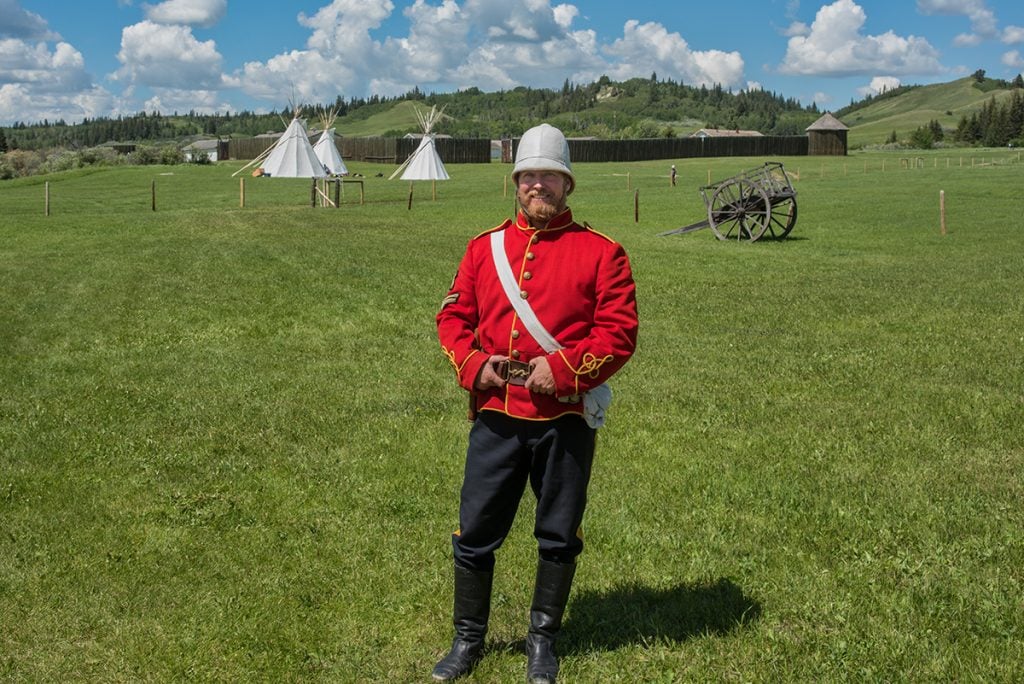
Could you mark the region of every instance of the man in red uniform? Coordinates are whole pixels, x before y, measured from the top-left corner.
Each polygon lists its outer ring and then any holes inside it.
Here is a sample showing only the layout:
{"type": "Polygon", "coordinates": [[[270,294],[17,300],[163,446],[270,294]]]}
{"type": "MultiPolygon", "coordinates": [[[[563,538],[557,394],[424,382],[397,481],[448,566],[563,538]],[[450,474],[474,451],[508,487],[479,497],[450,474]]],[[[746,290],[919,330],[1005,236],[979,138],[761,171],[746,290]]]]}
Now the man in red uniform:
{"type": "Polygon", "coordinates": [[[488,619],[495,554],[509,532],[527,481],[536,497],[535,528],[539,557],[527,641],[527,679],[531,682],[554,682],[559,668],[554,646],[583,543],[580,533],[597,432],[610,392],[603,383],[628,361],[635,348],[638,325],[634,283],[627,254],[617,242],[575,222],[565,202],[575,186],[566,139],[559,130],[544,123],[526,132],[520,142],[513,174],[520,208],[515,221],[509,220],[471,240],[437,318],[440,343],[455,370],[460,385],[469,391],[473,417],[460,500],[459,529],[452,537],[455,569],[454,621],[456,634],[450,652],[434,667],[433,679],[444,682],[468,674],[481,657],[488,619]]]}

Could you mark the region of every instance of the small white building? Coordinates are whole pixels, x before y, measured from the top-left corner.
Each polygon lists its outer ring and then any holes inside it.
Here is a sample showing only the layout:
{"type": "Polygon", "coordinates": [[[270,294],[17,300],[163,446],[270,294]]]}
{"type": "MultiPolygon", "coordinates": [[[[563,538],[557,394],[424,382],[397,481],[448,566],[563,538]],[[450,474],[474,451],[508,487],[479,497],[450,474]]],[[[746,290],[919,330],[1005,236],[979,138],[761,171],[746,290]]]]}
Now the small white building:
{"type": "Polygon", "coordinates": [[[197,140],[181,149],[187,162],[193,162],[200,158],[200,155],[204,155],[211,162],[217,162],[219,158],[220,141],[215,139],[210,140],[197,140]]]}

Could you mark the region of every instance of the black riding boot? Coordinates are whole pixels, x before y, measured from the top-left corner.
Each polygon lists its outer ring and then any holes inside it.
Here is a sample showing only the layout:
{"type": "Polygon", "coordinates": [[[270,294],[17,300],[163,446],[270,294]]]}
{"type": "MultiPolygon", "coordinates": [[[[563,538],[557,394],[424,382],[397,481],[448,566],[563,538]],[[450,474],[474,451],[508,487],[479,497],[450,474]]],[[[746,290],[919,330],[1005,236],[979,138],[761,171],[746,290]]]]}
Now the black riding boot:
{"type": "Polygon", "coordinates": [[[450,681],[468,674],[481,658],[488,621],[493,573],[489,571],[478,571],[462,568],[456,563],[454,573],[454,617],[455,635],[450,652],[435,665],[432,675],[435,681],[450,681]]]}
{"type": "Polygon", "coordinates": [[[526,641],[527,662],[527,681],[531,684],[552,684],[556,681],[559,665],[554,646],[561,624],[571,587],[576,567],[574,563],[562,564],[539,560],[534,595],[530,613],[530,626],[526,641]]]}

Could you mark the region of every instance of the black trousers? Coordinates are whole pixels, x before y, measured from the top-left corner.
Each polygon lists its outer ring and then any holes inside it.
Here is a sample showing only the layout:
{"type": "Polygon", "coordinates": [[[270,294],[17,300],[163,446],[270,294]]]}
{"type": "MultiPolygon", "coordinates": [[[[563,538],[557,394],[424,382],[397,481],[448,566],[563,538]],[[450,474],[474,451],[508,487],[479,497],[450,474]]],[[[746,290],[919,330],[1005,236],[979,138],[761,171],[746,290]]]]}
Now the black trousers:
{"type": "Polygon", "coordinates": [[[583,548],[581,528],[594,454],[596,432],[580,416],[570,415],[547,421],[531,421],[512,418],[496,412],[481,411],[470,431],[464,478],[460,496],[459,529],[453,536],[454,558],[460,566],[475,570],[493,570],[495,553],[509,533],[528,481],[536,498],[534,535],[537,540],[539,556],[544,560],[561,563],[573,562],[583,548]]]}

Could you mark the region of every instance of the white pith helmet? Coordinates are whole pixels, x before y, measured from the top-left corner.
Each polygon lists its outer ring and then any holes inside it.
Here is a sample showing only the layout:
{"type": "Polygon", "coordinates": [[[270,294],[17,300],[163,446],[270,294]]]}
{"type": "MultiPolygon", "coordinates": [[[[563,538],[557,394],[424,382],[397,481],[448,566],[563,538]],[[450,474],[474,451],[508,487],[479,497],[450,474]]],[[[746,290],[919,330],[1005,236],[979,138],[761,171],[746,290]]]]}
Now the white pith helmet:
{"type": "Polygon", "coordinates": [[[557,171],[567,176],[570,184],[565,194],[569,194],[574,190],[575,180],[571,167],[568,142],[560,130],[548,124],[544,123],[527,130],[519,141],[512,177],[517,183],[519,174],[524,171],[557,171]]]}

